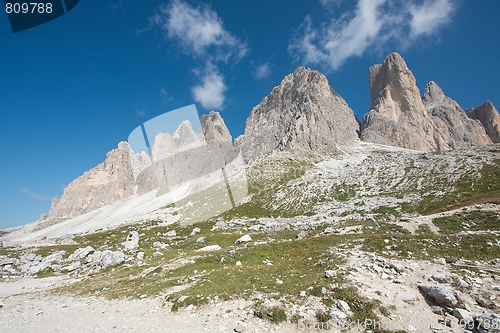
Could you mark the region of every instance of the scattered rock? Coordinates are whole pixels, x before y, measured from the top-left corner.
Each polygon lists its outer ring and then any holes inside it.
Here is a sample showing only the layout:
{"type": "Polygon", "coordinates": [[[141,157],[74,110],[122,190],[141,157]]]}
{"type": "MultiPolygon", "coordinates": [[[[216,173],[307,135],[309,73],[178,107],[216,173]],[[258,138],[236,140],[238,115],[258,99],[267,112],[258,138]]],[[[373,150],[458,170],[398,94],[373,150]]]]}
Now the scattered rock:
{"type": "Polygon", "coordinates": [[[154,258],[162,256],[164,256],[164,255],[163,253],[159,251],[155,251],[153,254],[153,256],[154,258]]]}
{"type": "Polygon", "coordinates": [[[82,266],[80,261],[76,261],[71,264],[67,266],[61,268],[61,272],[70,272],[74,271],[82,266]]]}
{"type": "Polygon", "coordinates": [[[442,265],[446,265],[446,261],[445,258],[438,258],[434,259],[430,262],[442,265]]]}
{"type": "Polygon", "coordinates": [[[327,278],[331,278],[335,276],[336,276],[336,272],[333,270],[326,270],[325,273],[325,277],[327,278]]]}
{"type": "Polygon", "coordinates": [[[0,266],[13,265],[18,265],[19,261],[18,259],[14,258],[5,258],[1,260],[0,261],[0,266]]]}
{"type": "Polygon", "coordinates": [[[431,311],[436,314],[441,315],[443,315],[445,313],[445,309],[439,306],[431,306],[431,311]]]}
{"type": "Polygon", "coordinates": [[[453,282],[453,280],[451,277],[447,276],[443,275],[445,274],[441,274],[437,273],[439,274],[435,274],[430,277],[429,280],[433,280],[440,283],[444,284],[448,284],[453,282]]]}
{"type": "Polygon", "coordinates": [[[453,316],[460,320],[460,323],[465,324],[472,322],[474,319],[471,313],[468,311],[464,309],[459,308],[455,308],[453,311],[453,316]]]}
{"type": "Polygon", "coordinates": [[[252,240],[251,236],[247,234],[246,234],[235,241],[235,244],[239,244],[245,242],[251,242],[252,240]]]}
{"type": "Polygon", "coordinates": [[[391,263],[390,266],[390,268],[394,269],[397,273],[401,273],[402,269],[402,268],[399,264],[393,263],[391,263]]]}
{"type": "Polygon", "coordinates": [[[198,243],[202,243],[206,241],[206,237],[200,237],[195,241],[198,243]]]}
{"type": "Polygon", "coordinates": [[[222,247],[218,245],[209,245],[211,246],[206,246],[195,251],[198,252],[207,252],[218,251],[222,249],[222,247]]]}
{"type": "Polygon", "coordinates": [[[156,267],[151,267],[146,269],[142,272],[141,272],[139,276],[143,278],[152,272],[160,268],[161,270],[161,266],[154,266],[156,267]]]}
{"type": "Polygon", "coordinates": [[[84,248],[79,248],[72,254],[66,259],[69,261],[81,260],[83,259],[92,252],[94,252],[95,251],[93,247],[89,246],[88,246],[84,248]]]}
{"type": "Polygon", "coordinates": [[[489,299],[485,299],[482,295],[478,294],[476,294],[475,297],[476,302],[482,307],[485,308],[490,309],[492,310],[496,308],[496,304],[490,300],[489,299]]]}
{"type": "Polygon", "coordinates": [[[468,283],[462,279],[463,278],[458,277],[457,282],[458,287],[467,288],[470,286],[469,283],[468,283]]]}
{"type": "Polygon", "coordinates": [[[128,235],[125,242],[123,244],[124,248],[129,251],[136,251],[139,245],[139,235],[137,231],[131,231],[128,235]]]}
{"type": "Polygon", "coordinates": [[[126,255],[121,251],[114,251],[107,250],[103,251],[96,251],[90,255],[86,257],[86,262],[92,265],[98,266],[104,269],[108,267],[119,265],[125,261],[126,255]]]}
{"type": "Polygon", "coordinates": [[[247,325],[245,323],[239,322],[234,329],[234,332],[241,333],[243,333],[247,331],[247,325]]]}
{"type": "Polygon", "coordinates": [[[201,232],[201,229],[197,227],[195,227],[192,231],[190,235],[191,236],[197,235],[196,234],[201,232]]]}
{"type": "Polygon", "coordinates": [[[171,230],[167,232],[164,235],[167,237],[176,237],[176,232],[175,230],[171,230]]]}
{"type": "Polygon", "coordinates": [[[178,303],[181,303],[185,301],[189,296],[180,296],[178,300],[178,303]]]}
{"type": "Polygon", "coordinates": [[[242,266],[242,265],[241,261],[237,261],[236,264],[236,266],[242,266]]]}
{"type": "Polygon", "coordinates": [[[296,236],[297,240],[298,238],[299,240],[304,238],[307,237],[308,233],[306,231],[302,231],[296,236]]]}
{"type": "Polygon", "coordinates": [[[341,311],[346,312],[350,311],[350,307],[345,301],[341,300],[340,300],[336,303],[337,309],[338,307],[341,311]]]}
{"type": "Polygon", "coordinates": [[[347,314],[341,311],[334,310],[330,312],[330,316],[332,319],[343,320],[347,318],[348,316],[347,314]]]}
{"type": "Polygon", "coordinates": [[[62,261],[63,261],[63,255],[67,252],[65,251],[58,251],[44,258],[37,264],[33,264],[29,267],[28,272],[30,274],[35,274],[46,269],[56,262],[58,263],[62,261]]]}

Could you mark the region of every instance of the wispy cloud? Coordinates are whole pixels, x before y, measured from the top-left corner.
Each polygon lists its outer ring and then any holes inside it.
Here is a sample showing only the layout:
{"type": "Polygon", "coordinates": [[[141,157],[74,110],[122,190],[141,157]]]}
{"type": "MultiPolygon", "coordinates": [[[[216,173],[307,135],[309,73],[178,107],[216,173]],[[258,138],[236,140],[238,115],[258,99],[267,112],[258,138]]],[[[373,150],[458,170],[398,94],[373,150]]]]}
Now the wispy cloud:
{"type": "Polygon", "coordinates": [[[122,0],[118,0],[110,5],[112,10],[113,14],[117,14],[119,12],[125,12],[125,9],[124,9],[122,0]]]}
{"type": "Polygon", "coordinates": [[[267,62],[256,67],[255,76],[256,79],[260,79],[268,77],[271,73],[271,67],[269,63],[267,62]]]}
{"type": "Polygon", "coordinates": [[[201,104],[203,108],[208,109],[215,109],[219,108],[223,105],[224,99],[224,92],[228,89],[224,83],[224,79],[222,75],[217,72],[212,68],[207,71],[203,76],[201,85],[197,85],[192,88],[192,92],[195,100],[201,104]]]}
{"type": "Polygon", "coordinates": [[[47,199],[45,196],[40,196],[32,192],[27,188],[23,188],[21,191],[21,193],[29,195],[32,199],[39,200],[43,201],[47,199]]]}
{"type": "Polygon", "coordinates": [[[140,117],[144,117],[145,113],[145,110],[143,109],[136,109],[136,114],[140,117]]]}
{"type": "Polygon", "coordinates": [[[149,18],[150,25],[160,27],[167,38],[177,43],[183,53],[202,63],[203,70],[193,71],[198,74],[202,84],[192,87],[193,98],[205,108],[221,109],[225,99],[224,93],[227,89],[223,76],[219,74],[219,66],[231,62],[236,63],[248,53],[247,45],[224,28],[222,20],[218,16],[208,5],[202,3],[195,7],[181,0],[173,0],[167,5],[160,6],[155,14],[149,18]],[[209,97],[209,93],[216,94],[209,97]]]}
{"type": "Polygon", "coordinates": [[[410,6],[409,13],[410,11],[411,19],[410,24],[412,36],[417,36],[425,34],[432,34],[441,26],[450,22],[455,6],[450,0],[426,0],[422,5],[418,6],[414,5],[410,6]]]}
{"type": "Polygon", "coordinates": [[[160,93],[162,97],[162,103],[164,104],[168,104],[169,102],[174,100],[174,98],[164,89],[166,88],[161,87],[160,89],[160,93]]]}
{"type": "MultiPolygon", "coordinates": [[[[422,1],[412,0],[358,0],[355,11],[342,14],[340,17],[333,17],[329,22],[323,22],[320,28],[314,28],[311,18],[307,16],[299,28],[293,40],[289,46],[289,51],[292,55],[308,64],[319,64],[327,70],[336,70],[350,57],[363,55],[368,49],[384,47],[390,41],[403,45],[422,36],[435,34],[442,26],[450,22],[456,6],[452,0],[426,0],[422,1]]],[[[330,1],[319,0],[326,6],[330,1]]]]}

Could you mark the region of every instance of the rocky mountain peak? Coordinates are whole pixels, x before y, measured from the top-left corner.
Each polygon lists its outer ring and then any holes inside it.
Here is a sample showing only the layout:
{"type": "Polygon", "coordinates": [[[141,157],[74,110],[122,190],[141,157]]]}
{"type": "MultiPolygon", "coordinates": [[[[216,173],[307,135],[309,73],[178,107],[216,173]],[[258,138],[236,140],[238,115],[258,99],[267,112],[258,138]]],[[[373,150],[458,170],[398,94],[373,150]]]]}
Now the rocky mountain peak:
{"type": "Polygon", "coordinates": [[[105,161],[76,179],[67,186],[59,200],[54,200],[51,208],[47,216],[48,219],[65,219],[81,215],[82,214],[102,207],[122,200],[135,193],[135,177],[150,163],[149,156],[146,160],[144,156],[133,158],[135,155],[127,142],[120,142],[117,149],[114,149],[107,153],[105,161]]]}
{"type": "Polygon", "coordinates": [[[426,85],[422,99],[425,103],[438,103],[443,102],[446,100],[446,96],[442,90],[434,81],[430,81],[426,85]]]}
{"type": "Polygon", "coordinates": [[[479,120],[485,129],[487,134],[490,138],[492,142],[496,143],[500,143],[500,115],[498,111],[493,104],[489,100],[483,104],[475,108],[468,109],[466,112],[470,118],[479,120]]]}
{"type": "Polygon", "coordinates": [[[239,137],[235,141],[235,145],[241,149],[245,158],[249,159],[275,151],[286,150],[294,152],[303,152],[308,155],[315,154],[329,154],[336,150],[337,145],[347,145],[358,139],[359,124],[352,110],[341,96],[336,93],[330,86],[326,77],[321,73],[315,70],[299,67],[292,73],[286,76],[277,87],[273,88],[270,94],[262,100],[260,104],[253,108],[247,121],[244,135],[239,137]]]}
{"type": "Polygon", "coordinates": [[[173,140],[177,148],[188,145],[192,144],[199,140],[199,139],[193,129],[192,126],[191,122],[188,120],[184,120],[179,126],[173,135],[173,140]]]}
{"type": "Polygon", "coordinates": [[[361,138],[365,141],[411,149],[428,151],[437,149],[433,136],[434,129],[429,116],[423,104],[415,78],[403,59],[398,53],[391,53],[382,64],[375,65],[370,68],[369,77],[371,100],[371,109],[363,118],[361,138]]]}
{"type": "Polygon", "coordinates": [[[371,109],[363,118],[361,138],[365,141],[417,150],[429,151],[465,148],[491,143],[484,129],[479,122],[471,120],[454,100],[446,96],[441,88],[433,80],[427,84],[422,98],[416,83],[416,79],[401,56],[396,53],[392,53],[380,64],[370,67],[370,77],[371,109]]]}
{"type": "Polygon", "coordinates": [[[173,153],[176,149],[176,145],[172,136],[168,133],[158,133],[155,138],[153,145],[151,149],[151,156],[153,161],[158,161],[173,153]]]}
{"type": "Polygon", "coordinates": [[[201,126],[199,130],[203,130],[206,142],[214,142],[212,141],[232,143],[232,137],[222,118],[218,112],[212,111],[207,115],[203,115],[200,119],[201,126]]]}
{"type": "Polygon", "coordinates": [[[446,96],[442,90],[434,81],[430,81],[426,86],[422,100],[427,111],[430,116],[434,126],[434,138],[438,150],[446,150],[462,148],[467,148],[492,143],[481,124],[477,121],[469,118],[457,102],[446,96]]]}

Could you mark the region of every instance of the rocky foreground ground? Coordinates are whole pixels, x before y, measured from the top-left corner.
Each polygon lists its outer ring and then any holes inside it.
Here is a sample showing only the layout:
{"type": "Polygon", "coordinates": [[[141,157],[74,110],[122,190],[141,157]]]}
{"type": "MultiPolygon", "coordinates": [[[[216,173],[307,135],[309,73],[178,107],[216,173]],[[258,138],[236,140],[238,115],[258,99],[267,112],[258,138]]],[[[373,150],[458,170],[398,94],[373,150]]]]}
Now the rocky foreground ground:
{"type": "Polygon", "coordinates": [[[319,225],[310,230],[276,230],[276,225],[261,223],[259,228],[242,222],[230,224],[219,221],[211,225],[210,236],[199,227],[171,228],[160,237],[151,226],[124,234],[117,230],[123,241],[113,245],[112,233],[95,242],[101,246],[53,248],[51,253],[41,254],[34,249],[26,249],[0,256],[2,278],[0,285],[0,326],[8,332],[201,332],[298,332],[323,330],[337,332],[499,332],[500,259],[469,260],[466,255],[455,261],[453,254],[481,251],[496,253],[500,243],[500,206],[493,204],[473,206],[423,217],[393,221],[356,224],[352,222],[336,227],[319,225]],[[295,253],[293,249],[303,250],[304,257],[290,257],[291,265],[285,265],[285,253],[295,253]],[[466,250],[467,242],[455,243],[457,237],[474,237],[475,244],[466,250]],[[254,282],[233,291],[232,280],[254,282]],[[285,249],[274,257],[266,251],[274,249],[285,249]],[[480,216],[488,219],[489,228],[484,228],[480,216]],[[447,219],[459,217],[463,219],[451,225],[447,219]],[[310,247],[319,247],[320,252],[307,252],[310,247]],[[173,246],[179,255],[171,257],[173,246]],[[218,233],[219,245],[212,242],[218,233]],[[176,276],[173,280],[168,275],[173,271],[176,276]]]}

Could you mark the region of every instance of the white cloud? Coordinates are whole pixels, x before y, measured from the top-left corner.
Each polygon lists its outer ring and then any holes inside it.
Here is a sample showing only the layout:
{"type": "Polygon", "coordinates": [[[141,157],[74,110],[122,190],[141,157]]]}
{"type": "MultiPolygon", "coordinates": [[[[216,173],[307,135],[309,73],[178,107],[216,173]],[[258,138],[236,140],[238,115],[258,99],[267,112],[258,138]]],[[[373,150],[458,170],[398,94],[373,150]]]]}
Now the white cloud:
{"type": "Polygon", "coordinates": [[[224,64],[237,62],[249,52],[246,44],[225,29],[222,21],[215,12],[207,5],[202,3],[195,7],[181,0],[171,0],[168,5],[160,6],[155,15],[149,18],[150,27],[159,26],[168,38],[179,43],[182,52],[201,62],[204,70],[193,70],[201,79],[202,83],[192,88],[193,98],[206,109],[222,109],[225,98],[224,94],[227,89],[223,76],[219,74],[219,67],[224,64]]]}
{"type": "Polygon", "coordinates": [[[411,29],[411,34],[414,36],[425,34],[432,34],[442,25],[448,23],[455,8],[454,4],[448,0],[438,0],[434,1],[430,0],[426,0],[421,6],[412,5],[409,10],[412,17],[410,25],[411,29]]]}
{"type": "Polygon", "coordinates": [[[324,7],[329,8],[333,5],[333,6],[337,6],[341,4],[341,3],[346,0],[319,0],[319,1],[324,7]]]}
{"type": "Polygon", "coordinates": [[[429,35],[435,33],[440,26],[450,21],[455,8],[452,0],[427,0],[416,3],[417,0],[358,0],[355,12],[348,12],[339,17],[334,17],[328,22],[324,22],[321,29],[314,29],[310,16],[306,17],[293,41],[289,46],[289,52],[306,63],[323,65],[327,70],[336,70],[349,58],[353,56],[360,56],[369,49],[382,47],[391,40],[401,44],[407,44],[409,40],[425,34],[429,35]]]}
{"type": "Polygon", "coordinates": [[[228,31],[224,29],[222,21],[214,11],[207,5],[201,4],[196,8],[187,3],[180,0],[172,0],[168,5],[159,7],[159,12],[150,18],[150,22],[161,27],[168,38],[178,41],[185,53],[201,58],[209,57],[213,60],[226,62],[231,58],[238,60],[245,56],[248,51],[246,44],[242,42],[228,31]]]}
{"type": "Polygon", "coordinates": [[[43,201],[47,199],[46,197],[37,195],[29,190],[28,188],[24,188],[21,190],[21,194],[22,193],[29,195],[32,199],[39,200],[43,201]]]}
{"type": "Polygon", "coordinates": [[[213,70],[209,70],[202,78],[202,85],[193,86],[192,91],[194,99],[201,104],[203,108],[212,110],[217,109],[221,109],[225,100],[224,93],[227,89],[226,85],[225,85],[223,76],[213,70]]]}
{"type": "Polygon", "coordinates": [[[271,67],[268,62],[265,63],[258,66],[255,72],[255,78],[260,79],[267,77],[271,74],[271,67]]]}

